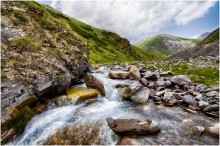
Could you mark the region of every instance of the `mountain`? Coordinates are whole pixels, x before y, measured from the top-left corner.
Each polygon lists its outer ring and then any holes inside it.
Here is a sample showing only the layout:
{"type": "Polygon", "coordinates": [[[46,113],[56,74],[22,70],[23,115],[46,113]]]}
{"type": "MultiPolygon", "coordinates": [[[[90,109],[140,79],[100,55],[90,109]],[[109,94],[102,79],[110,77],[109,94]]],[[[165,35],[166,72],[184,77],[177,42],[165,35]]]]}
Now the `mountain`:
{"type": "Polygon", "coordinates": [[[160,56],[165,57],[176,53],[187,49],[190,48],[195,47],[198,42],[200,42],[200,40],[194,39],[190,39],[173,36],[165,34],[159,34],[161,35],[157,35],[151,38],[146,41],[143,42],[138,45],[136,45],[140,48],[142,48],[148,51],[159,55],[160,56]]]}
{"type": "Polygon", "coordinates": [[[186,58],[191,57],[208,56],[218,56],[219,54],[219,28],[218,28],[207,36],[204,40],[197,44],[197,46],[193,48],[179,52],[170,56],[171,58],[184,57],[186,58]]]}
{"type": "Polygon", "coordinates": [[[208,32],[204,33],[197,38],[197,39],[202,40],[206,38],[210,33],[211,32],[208,32]]]}

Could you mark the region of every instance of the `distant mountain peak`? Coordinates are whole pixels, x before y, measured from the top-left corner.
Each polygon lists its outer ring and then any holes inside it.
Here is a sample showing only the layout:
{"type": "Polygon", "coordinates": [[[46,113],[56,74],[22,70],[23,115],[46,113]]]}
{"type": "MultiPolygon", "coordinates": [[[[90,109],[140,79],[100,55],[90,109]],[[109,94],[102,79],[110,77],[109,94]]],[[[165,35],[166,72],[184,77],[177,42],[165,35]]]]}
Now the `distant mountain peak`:
{"type": "Polygon", "coordinates": [[[196,39],[202,40],[206,38],[211,32],[206,32],[202,34],[196,39]]]}

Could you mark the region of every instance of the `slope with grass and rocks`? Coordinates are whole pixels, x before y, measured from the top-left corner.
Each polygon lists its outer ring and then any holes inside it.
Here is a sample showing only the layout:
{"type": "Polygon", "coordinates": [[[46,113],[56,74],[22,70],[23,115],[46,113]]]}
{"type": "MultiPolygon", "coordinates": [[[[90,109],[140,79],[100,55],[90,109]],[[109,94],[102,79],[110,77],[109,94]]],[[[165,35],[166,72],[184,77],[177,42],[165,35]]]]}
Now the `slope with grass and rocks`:
{"type": "Polygon", "coordinates": [[[149,51],[150,52],[154,53],[160,55],[158,56],[166,57],[168,56],[182,51],[196,46],[196,44],[200,42],[200,40],[194,39],[183,38],[170,35],[165,34],[161,34],[153,37],[137,45],[140,48],[142,48],[149,51]]]}

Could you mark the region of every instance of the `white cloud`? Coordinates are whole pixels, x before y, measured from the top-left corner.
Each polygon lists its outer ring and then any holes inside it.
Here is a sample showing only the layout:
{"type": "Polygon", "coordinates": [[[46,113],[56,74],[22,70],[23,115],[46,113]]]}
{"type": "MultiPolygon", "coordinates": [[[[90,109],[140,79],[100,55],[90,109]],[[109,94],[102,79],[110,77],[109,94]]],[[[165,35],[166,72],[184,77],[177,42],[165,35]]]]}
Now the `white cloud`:
{"type": "Polygon", "coordinates": [[[57,9],[70,16],[86,23],[95,27],[100,28],[106,29],[117,33],[122,36],[127,38],[131,41],[134,42],[160,30],[160,29],[165,28],[172,22],[178,25],[186,25],[191,21],[198,18],[202,17],[206,13],[210,7],[214,6],[215,1],[178,1],[167,2],[169,1],[118,1],[114,0],[104,1],[68,1],[52,0],[51,6],[57,9]]]}

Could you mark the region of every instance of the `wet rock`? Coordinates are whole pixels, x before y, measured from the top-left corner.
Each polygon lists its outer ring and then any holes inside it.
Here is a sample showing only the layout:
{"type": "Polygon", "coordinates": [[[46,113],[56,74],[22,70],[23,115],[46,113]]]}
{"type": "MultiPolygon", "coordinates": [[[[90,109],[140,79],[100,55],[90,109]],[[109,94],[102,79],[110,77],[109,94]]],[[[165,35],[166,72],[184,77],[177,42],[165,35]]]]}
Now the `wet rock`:
{"type": "Polygon", "coordinates": [[[47,107],[43,104],[39,104],[41,105],[37,105],[34,109],[34,111],[38,114],[40,114],[47,110],[47,107]]]}
{"type": "Polygon", "coordinates": [[[141,145],[141,144],[134,140],[126,136],[124,136],[120,138],[119,141],[115,144],[118,145],[141,145]]]}
{"type": "Polygon", "coordinates": [[[171,79],[171,83],[172,82],[176,84],[181,86],[188,85],[190,85],[188,86],[192,85],[192,82],[189,77],[188,77],[184,75],[177,75],[179,76],[175,76],[171,79]]]}
{"type": "Polygon", "coordinates": [[[12,139],[12,138],[16,133],[16,131],[12,128],[8,130],[1,134],[1,144],[5,144],[8,140],[12,139]]]}
{"type": "Polygon", "coordinates": [[[129,73],[128,72],[120,71],[110,71],[109,74],[109,78],[114,79],[128,79],[129,75],[129,73]]]}
{"type": "Polygon", "coordinates": [[[71,88],[73,89],[69,89],[67,92],[67,99],[70,101],[78,101],[87,100],[93,98],[97,98],[98,94],[99,94],[97,90],[93,89],[87,90],[89,89],[75,88],[71,88]]]}
{"type": "Polygon", "coordinates": [[[186,103],[195,107],[197,107],[197,101],[194,99],[193,98],[191,95],[187,95],[183,96],[183,101],[186,103]]]}
{"type": "Polygon", "coordinates": [[[142,85],[138,82],[135,82],[133,83],[128,87],[124,88],[122,92],[122,96],[125,100],[126,99],[130,98],[133,94],[134,93],[139,90],[142,89],[140,88],[144,86],[140,86],[142,85]]]}
{"type": "Polygon", "coordinates": [[[175,95],[175,92],[165,92],[163,97],[163,101],[167,102],[168,101],[172,99],[175,95]]]}
{"type": "Polygon", "coordinates": [[[140,79],[140,73],[138,69],[135,65],[131,65],[130,67],[129,74],[129,79],[134,80],[140,79]]]}
{"type": "Polygon", "coordinates": [[[162,72],[161,71],[160,76],[170,76],[174,74],[170,71],[164,71],[166,72],[162,72]]]}
{"type": "Polygon", "coordinates": [[[137,102],[138,103],[146,103],[148,101],[150,92],[147,88],[142,88],[144,89],[140,90],[139,91],[132,95],[130,99],[133,101],[137,102]]]}
{"type": "Polygon", "coordinates": [[[95,99],[90,99],[85,101],[86,106],[87,106],[96,102],[97,102],[97,98],[93,98],[95,99]]]}
{"type": "Polygon", "coordinates": [[[106,96],[104,85],[102,82],[103,81],[101,81],[92,75],[93,74],[87,73],[84,77],[84,79],[86,86],[97,89],[99,90],[101,95],[104,96],[106,96]]]}
{"type": "Polygon", "coordinates": [[[190,129],[190,133],[193,135],[200,135],[204,132],[205,128],[201,126],[192,126],[190,129]]]}
{"type": "Polygon", "coordinates": [[[153,134],[161,132],[159,126],[155,124],[152,120],[146,120],[128,119],[115,119],[115,120],[111,118],[107,118],[106,120],[110,128],[118,135],[130,135],[135,134],[140,135],[153,134]]]}
{"type": "Polygon", "coordinates": [[[145,79],[150,80],[156,81],[158,77],[156,73],[154,72],[153,72],[146,74],[144,77],[145,79]]]}
{"type": "Polygon", "coordinates": [[[202,108],[202,109],[209,105],[209,103],[201,100],[201,101],[198,102],[200,108],[202,108]]]}
{"type": "Polygon", "coordinates": [[[116,87],[114,88],[125,88],[129,86],[130,85],[124,84],[118,84],[114,86],[116,87]]]}
{"type": "Polygon", "coordinates": [[[218,95],[218,92],[216,91],[209,91],[211,92],[207,92],[205,95],[208,97],[213,97],[218,95]]]}
{"type": "Polygon", "coordinates": [[[145,78],[141,78],[139,81],[143,86],[147,87],[148,86],[148,82],[145,78]]]}

